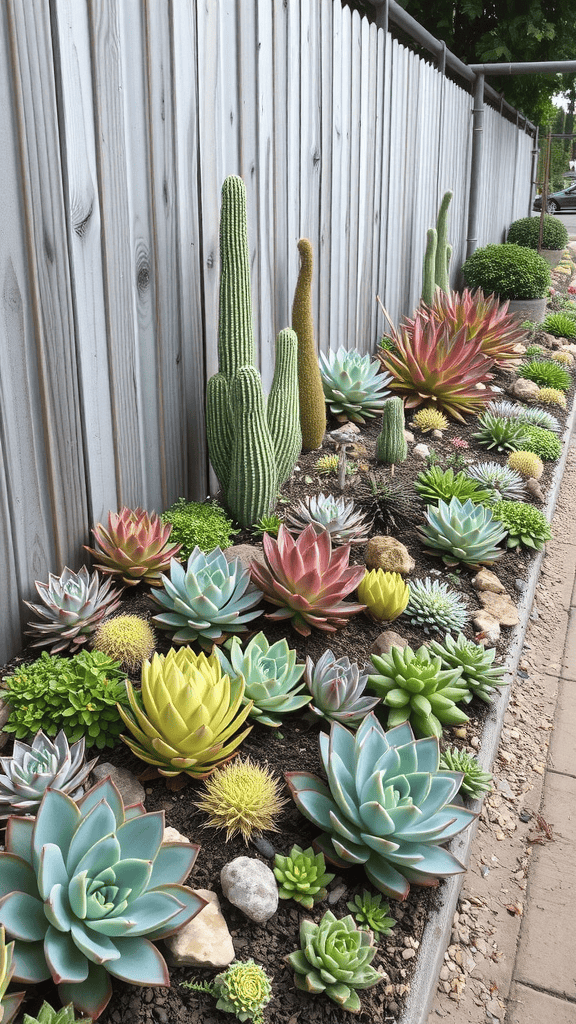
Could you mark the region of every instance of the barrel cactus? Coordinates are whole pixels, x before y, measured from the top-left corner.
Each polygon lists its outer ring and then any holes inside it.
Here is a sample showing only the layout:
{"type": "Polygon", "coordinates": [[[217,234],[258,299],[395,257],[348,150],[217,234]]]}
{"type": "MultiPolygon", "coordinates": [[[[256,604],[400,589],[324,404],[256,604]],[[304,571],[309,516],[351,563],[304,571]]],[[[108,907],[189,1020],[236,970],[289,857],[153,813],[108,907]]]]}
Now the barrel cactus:
{"type": "Polygon", "coordinates": [[[206,408],[207,437],[210,459],[221,485],[227,507],[243,527],[248,527],[272,510],[279,488],[290,475],[301,448],[297,366],[297,336],[291,329],[282,330],[276,340],[276,364],[271,390],[266,403],[260,376],[254,366],[254,345],[250,287],[250,269],[246,217],[246,190],[241,177],[229,176],[223,183],[220,229],[221,274],[220,281],[220,309],[218,342],[219,372],[208,381],[206,408]]]}

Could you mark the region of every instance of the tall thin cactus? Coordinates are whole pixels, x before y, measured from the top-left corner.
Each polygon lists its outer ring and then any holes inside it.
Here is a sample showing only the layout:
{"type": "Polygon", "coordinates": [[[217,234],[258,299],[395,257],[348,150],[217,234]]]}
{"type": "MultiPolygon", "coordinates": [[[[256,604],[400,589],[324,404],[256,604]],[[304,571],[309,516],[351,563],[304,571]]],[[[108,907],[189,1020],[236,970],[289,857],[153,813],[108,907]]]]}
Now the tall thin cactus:
{"type": "Polygon", "coordinates": [[[276,340],[276,366],[268,404],[263,394],[261,378],[254,365],[254,341],[246,215],[246,192],[242,178],[230,176],[223,183],[220,228],[221,275],[218,348],[219,372],[208,381],[206,405],[207,438],[210,458],[222,489],[224,502],[241,525],[248,527],[273,508],[279,487],[290,475],[301,448],[299,417],[297,371],[297,339],[293,330],[282,330],[276,340]]]}
{"type": "Polygon", "coordinates": [[[321,446],[326,429],[326,406],[315,342],[312,313],[311,288],[313,264],[312,245],[308,239],[302,238],[298,243],[300,258],[300,269],[294,296],[292,310],[292,327],[298,337],[298,379],[300,406],[300,421],[302,433],[302,446],[305,451],[314,450],[321,446]]]}
{"type": "Polygon", "coordinates": [[[423,273],[422,302],[428,305],[432,305],[437,288],[446,293],[450,292],[449,273],[449,265],[452,249],[447,240],[447,227],[448,209],[453,195],[453,191],[447,191],[443,196],[438,213],[436,227],[428,229],[427,236],[427,244],[424,258],[423,273]]]}

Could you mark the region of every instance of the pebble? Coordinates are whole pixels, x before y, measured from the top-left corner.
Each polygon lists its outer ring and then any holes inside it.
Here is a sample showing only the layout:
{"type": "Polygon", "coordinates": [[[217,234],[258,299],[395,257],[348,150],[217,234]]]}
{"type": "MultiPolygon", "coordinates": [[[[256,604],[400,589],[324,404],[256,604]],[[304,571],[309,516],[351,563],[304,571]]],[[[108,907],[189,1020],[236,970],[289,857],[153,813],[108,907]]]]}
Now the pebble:
{"type": "Polygon", "coordinates": [[[413,959],[416,955],[416,950],[411,948],[407,948],[403,950],[401,955],[403,960],[407,961],[413,959]]]}
{"type": "Polygon", "coordinates": [[[516,578],[514,581],[514,585],[516,590],[521,593],[525,592],[527,588],[527,584],[523,579],[516,578]]]}
{"type": "Polygon", "coordinates": [[[346,885],[339,885],[330,891],[328,897],[328,903],[332,905],[336,904],[346,893],[346,885]]]}
{"type": "Polygon", "coordinates": [[[422,443],[416,444],[413,450],[413,454],[420,459],[425,460],[430,454],[430,450],[428,446],[422,443]]]}
{"type": "Polygon", "coordinates": [[[259,853],[267,859],[273,859],[275,855],[275,848],[268,840],[263,837],[255,837],[251,839],[251,843],[259,853]]]}

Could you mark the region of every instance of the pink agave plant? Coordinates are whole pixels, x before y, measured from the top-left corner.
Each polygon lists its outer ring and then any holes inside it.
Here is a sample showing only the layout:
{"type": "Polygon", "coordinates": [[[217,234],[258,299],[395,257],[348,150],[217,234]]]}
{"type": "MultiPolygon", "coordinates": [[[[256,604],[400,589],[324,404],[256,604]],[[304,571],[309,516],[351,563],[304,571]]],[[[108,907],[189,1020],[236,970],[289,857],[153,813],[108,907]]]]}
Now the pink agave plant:
{"type": "Polygon", "coordinates": [[[417,310],[413,319],[407,319],[405,326],[409,331],[417,318],[433,319],[438,323],[447,325],[454,335],[464,327],[466,331],[466,340],[479,342],[482,353],[498,364],[505,364],[508,359],[519,358],[515,347],[524,340],[526,332],[520,325],[520,319],[514,314],[508,313],[508,301],[501,302],[495,295],[485,296],[481,288],[474,291],[465,288],[461,293],[453,292],[447,294],[437,290],[432,307],[423,305],[417,310]]]}
{"type": "Polygon", "coordinates": [[[107,530],[100,522],[91,530],[100,549],[85,548],[93,557],[95,566],[105,574],[121,577],[123,582],[129,586],[135,586],[141,582],[156,585],[161,585],[161,572],[169,570],[171,558],[177,558],[181,544],[168,544],[172,528],[171,524],[164,524],[155,512],[149,513],[140,508],[132,510],[124,506],[119,513],[109,513],[107,530]]]}
{"type": "Polygon", "coordinates": [[[272,620],[290,619],[295,630],[305,636],[310,635],[312,625],[326,632],[334,632],[345,624],[350,617],[365,609],[364,604],[343,601],[358,585],[366,573],[365,566],[349,566],[350,545],[340,546],[333,551],[330,536],[326,529],[318,533],[311,523],[296,539],[284,525],[280,526],[277,540],[265,533],[263,541],[265,565],[256,560],[251,563],[250,569],[253,582],[260,588],[268,601],[277,606],[277,610],[265,616],[272,620]]]}

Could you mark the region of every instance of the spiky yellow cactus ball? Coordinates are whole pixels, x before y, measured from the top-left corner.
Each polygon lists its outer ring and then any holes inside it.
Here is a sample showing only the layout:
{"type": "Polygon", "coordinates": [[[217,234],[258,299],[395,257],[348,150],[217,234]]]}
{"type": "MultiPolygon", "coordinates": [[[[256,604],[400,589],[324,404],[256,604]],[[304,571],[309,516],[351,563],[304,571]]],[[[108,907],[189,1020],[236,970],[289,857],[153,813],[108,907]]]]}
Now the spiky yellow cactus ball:
{"type": "Polygon", "coordinates": [[[538,480],[542,475],[544,467],[542,461],[539,456],[531,452],[525,451],[514,451],[509,454],[507,462],[509,467],[518,472],[527,479],[532,478],[538,480]]]}
{"type": "Polygon", "coordinates": [[[426,407],[418,411],[412,418],[412,425],[424,433],[434,430],[445,431],[449,425],[445,416],[437,409],[426,407]]]}
{"type": "Polygon", "coordinates": [[[93,644],[93,648],[100,651],[121,662],[122,666],[129,672],[133,672],[139,669],[145,659],[150,659],[156,647],[156,638],[153,630],[145,619],[135,615],[120,615],[103,622],[97,631],[93,644]]]}
{"type": "Polygon", "coordinates": [[[287,800],[280,795],[281,783],[266,766],[259,765],[247,758],[238,758],[215,772],[206,780],[204,792],[196,806],[210,816],[203,826],[226,830],[226,842],[240,832],[247,844],[252,834],[260,834],[264,831],[278,831],[276,819],[287,800]]]}
{"type": "Polygon", "coordinates": [[[563,365],[568,366],[572,366],[574,363],[574,357],[570,352],[561,350],[555,351],[552,355],[552,359],[557,362],[563,365]]]}
{"type": "Polygon", "coordinates": [[[562,408],[566,409],[566,396],[561,390],[554,388],[540,388],[537,395],[537,402],[547,405],[556,405],[562,408]]]}

